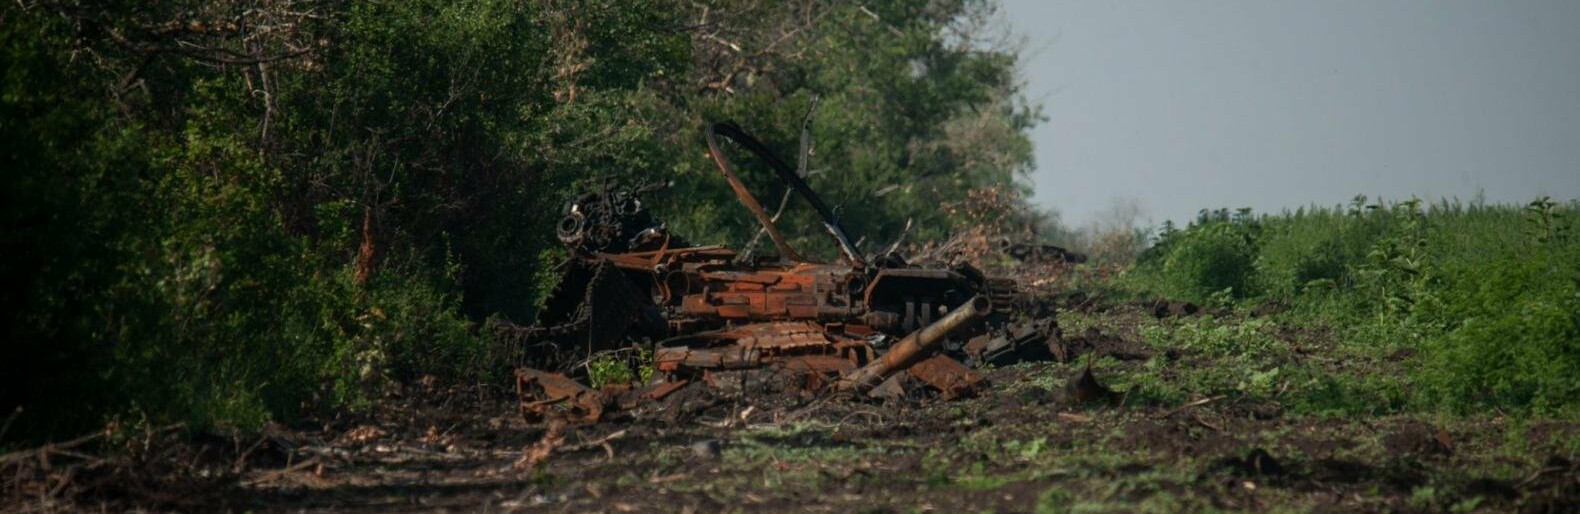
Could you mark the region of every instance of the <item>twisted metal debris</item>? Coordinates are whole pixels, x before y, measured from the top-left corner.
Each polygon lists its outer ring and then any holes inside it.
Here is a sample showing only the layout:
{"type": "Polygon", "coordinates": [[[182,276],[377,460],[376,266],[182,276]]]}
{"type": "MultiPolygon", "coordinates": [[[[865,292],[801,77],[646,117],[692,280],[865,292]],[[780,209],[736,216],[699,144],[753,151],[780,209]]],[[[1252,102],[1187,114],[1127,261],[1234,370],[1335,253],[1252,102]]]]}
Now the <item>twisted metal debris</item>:
{"type": "Polygon", "coordinates": [[[742,261],[736,251],[720,246],[695,246],[673,233],[644,206],[643,197],[661,191],[665,185],[647,185],[625,190],[610,188],[583,195],[566,206],[556,234],[570,254],[559,270],[561,278],[533,326],[502,329],[525,345],[524,364],[517,377],[523,415],[533,422],[550,418],[577,423],[595,422],[608,410],[655,400],[695,384],[713,385],[744,372],[813,393],[887,395],[904,394],[900,372],[944,400],[972,394],[984,381],[971,367],[1030,359],[1061,359],[1065,356],[1049,305],[1030,305],[1011,280],[990,278],[969,264],[917,266],[892,251],[875,259],[863,256],[826,203],[792,169],[755,138],[734,124],[713,124],[705,132],[711,158],[734,193],[771,239],[779,255],[742,261]],[[718,138],[735,142],[773,169],[782,183],[812,207],[840,253],[836,262],[817,262],[797,251],[736,174],[718,138]],[[579,365],[599,353],[635,348],[651,354],[655,377],[649,384],[622,384],[596,391],[570,378],[586,375],[579,365]]]}

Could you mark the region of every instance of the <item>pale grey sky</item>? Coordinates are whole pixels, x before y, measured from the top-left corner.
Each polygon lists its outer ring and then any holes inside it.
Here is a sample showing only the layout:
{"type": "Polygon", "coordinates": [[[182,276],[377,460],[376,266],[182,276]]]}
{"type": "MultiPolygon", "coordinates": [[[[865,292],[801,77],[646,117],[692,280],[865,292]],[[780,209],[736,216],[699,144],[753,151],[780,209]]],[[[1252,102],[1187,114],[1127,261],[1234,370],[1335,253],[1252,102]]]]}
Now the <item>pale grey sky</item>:
{"type": "Polygon", "coordinates": [[[1251,207],[1266,213],[1310,204],[1337,205],[1360,193],[1394,199],[1456,197],[1469,200],[1482,190],[1490,202],[1525,202],[1542,193],[1561,199],[1580,198],[1580,0],[1309,0],[1116,1],[1003,0],[1003,14],[1028,44],[1023,64],[1028,97],[1043,104],[1048,121],[1034,130],[1036,203],[1060,209],[1069,224],[1082,225],[1119,198],[1137,199],[1153,221],[1186,221],[1202,207],[1251,207]]]}

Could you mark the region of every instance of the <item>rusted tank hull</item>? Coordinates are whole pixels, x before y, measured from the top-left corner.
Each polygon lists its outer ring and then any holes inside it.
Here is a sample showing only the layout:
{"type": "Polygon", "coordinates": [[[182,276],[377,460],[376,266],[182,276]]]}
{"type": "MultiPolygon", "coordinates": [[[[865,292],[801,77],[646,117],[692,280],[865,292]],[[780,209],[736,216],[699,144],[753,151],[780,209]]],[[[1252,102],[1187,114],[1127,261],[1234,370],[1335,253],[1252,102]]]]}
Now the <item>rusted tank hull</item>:
{"type": "Polygon", "coordinates": [[[907,336],[877,360],[843,377],[835,387],[840,390],[863,391],[872,388],[895,372],[906,369],[938,351],[951,334],[982,320],[990,313],[991,304],[985,296],[977,296],[953,310],[937,321],[907,336]]]}
{"type": "Polygon", "coordinates": [[[806,391],[864,391],[902,371],[947,399],[970,393],[982,379],[956,358],[973,365],[1028,354],[1019,350],[1027,344],[1047,345],[1051,338],[1042,325],[1013,319],[1014,283],[989,278],[968,264],[915,266],[893,252],[871,258],[861,255],[831,210],[790,167],[737,125],[715,124],[706,129],[709,151],[722,176],[779,250],[777,258],[741,259],[733,250],[720,246],[696,246],[673,234],[643,206],[642,195],[662,190],[662,186],[643,186],[627,190],[608,188],[581,196],[567,206],[556,234],[569,252],[564,278],[532,327],[503,326],[500,332],[523,340],[526,367],[517,377],[528,419],[555,416],[577,423],[598,420],[604,408],[644,396],[590,390],[570,378],[586,371],[581,365],[601,352],[632,352],[632,347],[653,348],[653,367],[667,381],[648,392],[662,396],[690,384],[718,384],[716,378],[747,374],[785,379],[806,391]],[[800,255],[743,184],[723,152],[720,136],[751,152],[817,212],[840,254],[835,262],[817,262],[800,255]]]}

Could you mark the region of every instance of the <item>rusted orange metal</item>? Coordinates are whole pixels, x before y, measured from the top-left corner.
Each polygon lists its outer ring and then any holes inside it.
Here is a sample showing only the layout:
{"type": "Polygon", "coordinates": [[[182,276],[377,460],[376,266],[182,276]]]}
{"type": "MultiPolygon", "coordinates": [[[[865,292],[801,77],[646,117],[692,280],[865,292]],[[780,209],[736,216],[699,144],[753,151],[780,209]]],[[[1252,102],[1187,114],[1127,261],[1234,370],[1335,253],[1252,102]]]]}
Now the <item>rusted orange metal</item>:
{"type": "Polygon", "coordinates": [[[671,373],[678,372],[687,369],[703,370],[718,369],[741,369],[757,367],[763,363],[762,351],[736,346],[728,346],[717,348],[691,348],[687,347],[661,348],[656,351],[654,358],[656,370],[671,373]]]}
{"type": "Polygon", "coordinates": [[[910,376],[919,380],[938,390],[941,399],[948,400],[973,394],[983,379],[980,375],[953,359],[943,355],[936,354],[909,367],[906,371],[910,376]]]}
{"type": "Polygon", "coordinates": [[[596,423],[602,416],[605,403],[604,395],[562,375],[528,368],[521,368],[516,371],[518,395],[521,413],[528,422],[535,423],[552,419],[557,419],[576,424],[596,423]]]}
{"type": "Polygon", "coordinates": [[[724,136],[754,154],[776,172],[782,183],[794,191],[813,208],[823,220],[824,227],[840,250],[846,263],[859,269],[867,264],[831,210],[795,171],[759,141],[732,123],[716,123],[708,126],[704,132],[710,155],[739,200],[757,219],[781,253],[781,257],[794,262],[808,262],[789,246],[769,215],[734,173],[728,159],[724,156],[717,142],[717,136],[724,136]]]}
{"type": "Polygon", "coordinates": [[[649,388],[644,392],[643,397],[648,400],[660,400],[689,384],[689,380],[680,379],[664,382],[653,386],[649,388]]]}
{"type": "Polygon", "coordinates": [[[990,303],[985,296],[977,296],[935,322],[907,336],[877,360],[845,376],[837,387],[843,390],[863,391],[876,385],[893,373],[904,370],[935,353],[949,334],[979,321],[989,313],[990,303]]]}
{"type": "Polygon", "coordinates": [[[524,416],[595,422],[607,408],[665,397],[689,383],[750,385],[785,379],[805,390],[864,390],[903,371],[948,398],[970,394],[983,379],[955,358],[973,366],[1028,354],[1021,347],[1051,342],[1043,326],[1012,321],[1011,310],[1016,303],[1014,283],[990,278],[969,265],[914,266],[892,251],[869,259],[860,254],[831,210],[785,162],[737,126],[717,123],[705,131],[711,155],[728,184],[777,247],[779,255],[745,259],[724,246],[695,246],[673,233],[642,206],[641,195],[663,189],[652,184],[629,189],[606,187],[567,204],[556,234],[571,255],[561,270],[562,278],[530,328],[510,328],[523,341],[527,365],[573,373],[587,355],[645,345],[653,348],[654,366],[665,382],[602,392],[589,390],[565,375],[525,369],[517,374],[524,416]],[[717,141],[718,135],[740,145],[774,170],[783,185],[801,196],[816,211],[840,253],[838,262],[816,262],[796,251],[738,177],[717,141]]]}
{"type": "Polygon", "coordinates": [[[689,346],[660,347],[655,353],[655,369],[671,374],[692,371],[739,369],[773,366],[790,373],[839,374],[854,369],[860,363],[871,359],[870,346],[863,341],[836,336],[817,324],[804,321],[784,321],[748,324],[739,328],[698,334],[689,339],[700,344],[689,346]]]}
{"type": "Polygon", "coordinates": [[[785,238],[754,196],[750,194],[745,185],[734,173],[730,164],[719,150],[712,131],[707,136],[711,156],[732,190],[745,206],[760,222],[783,257],[796,261],[806,261],[788,245],[785,238]]]}
{"type": "Polygon", "coordinates": [[[668,297],[680,296],[679,313],[688,316],[717,318],[727,320],[751,320],[755,321],[841,319],[849,316],[853,309],[847,289],[852,280],[852,269],[845,266],[809,264],[793,264],[786,266],[767,266],[753,270],[700,270],[685,281],[686,291],[675,291],[671,283],[665,292],[668,297]]]}
{"type": "Polygon", "coordinates": [[[628,410],[637,408],[644,404],[662,399],[690,384],[689,380],[680,379],[660,382],[641,387],[636,384],[605,384],[599,392],[605,397],[606,410],[613,408],[628,410]]]}

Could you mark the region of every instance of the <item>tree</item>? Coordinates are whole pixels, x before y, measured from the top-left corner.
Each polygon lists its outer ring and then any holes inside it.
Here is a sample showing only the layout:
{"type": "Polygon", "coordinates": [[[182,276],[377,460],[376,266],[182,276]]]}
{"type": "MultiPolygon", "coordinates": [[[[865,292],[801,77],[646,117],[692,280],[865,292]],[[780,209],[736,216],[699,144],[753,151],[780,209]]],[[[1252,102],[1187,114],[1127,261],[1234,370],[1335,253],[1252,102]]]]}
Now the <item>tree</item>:
{"type": "MultiPolygon", "coordinates": [[[[13,359],[5,359],[3,408],[28,408],[13,434],[32,436],[93,426],[106,416],[138,411],[151,419],[248,425],[309,409],[357,406],[385,384],[421,373],[487,375],[510,365],[509,349],[494,346],[472,326],[489,315],[529,321],[558,252],[550,237],[560,204],[579,188],[604,182],[675,181],[672,197],[655,202],[676,229],[694,240],[742,244],[756,229],[703,156],[699,131],[705,122],[733,119],[792,157],[810,98],[821,97],[811,125],[810,180],[870,248],[895,236],[911,221],[913,239],[942,238],[955,222],[938,206],[965,201],[970,190],[1022,189],[1031,151],[1024,133],[1038,118],[1017,92],[1014,49],[981,36],[991,2],[898,0],[857,5],[828,1],[495,0],[329,3],[283,0],[184,1],[130,4],[66,1],[8,4],[0,14],[4,83],[0,114],[5,181],[4,313],[13,359]]],[[[824,243],[808,211],[786,214],[803,248],[824,243]]],[[[760,168],[745,173],[764,199],[781,193],[760,168]]]]}

